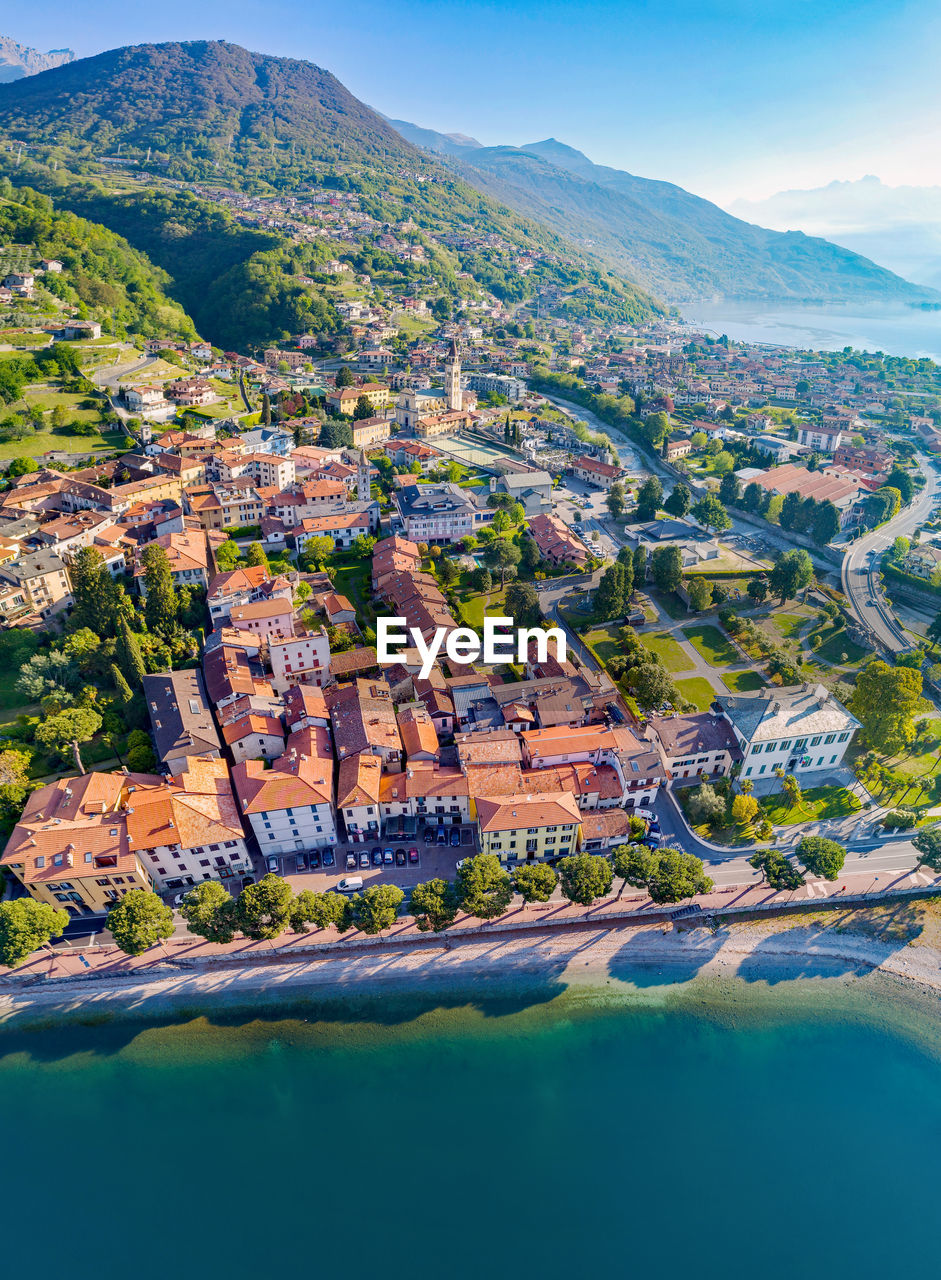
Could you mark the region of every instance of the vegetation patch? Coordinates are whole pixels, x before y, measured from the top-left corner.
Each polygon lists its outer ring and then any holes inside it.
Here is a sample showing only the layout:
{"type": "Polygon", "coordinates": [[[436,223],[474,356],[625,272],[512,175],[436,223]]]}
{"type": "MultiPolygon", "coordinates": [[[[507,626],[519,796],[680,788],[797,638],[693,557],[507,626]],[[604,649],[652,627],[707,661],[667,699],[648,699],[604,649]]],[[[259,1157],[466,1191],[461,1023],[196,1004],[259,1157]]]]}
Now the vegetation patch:
{"type": "Polygon", "coordinates": [[[723,683],[733,693],[748,693],[766,687],[766,683],[758,672],[748,670],[748,671],[729,672],[721,677],[723,683]]]}
{"type": "Polygon", "coordinates": [[[706,661],[717,667],[726,667],[740,662],[740,655],[717,627],[710,625],[702,625],[683,628],[683,634],[706,661]]]}
{"type": "Polygon", "coordinates": [[[862,804],[856,795],[845,788],[834,786],[825,786],[804,791],[799,802],[793,805],[783,791],[762,798],[761,805],[768,818],[775,826],[788,825],[848,816],[861,810],[862,804]]]}
{"type": "Polygon", "coordinates": [[[665,668],[672,673],[678,673],[693,670],[695,666],[694,662],[690,659],[676,639],[667,633],[662,632],[653,634],[645,634],[640,637],[643,646],[658,655],[665,668]]]}
{"type": "Polygon", "coordinates": [[[717,695],[716,691],[705,677],[694,677],[688,679],[677,681],[676,687],[682,698],[694,705],[698,711],[707,711],[717,695]]]}

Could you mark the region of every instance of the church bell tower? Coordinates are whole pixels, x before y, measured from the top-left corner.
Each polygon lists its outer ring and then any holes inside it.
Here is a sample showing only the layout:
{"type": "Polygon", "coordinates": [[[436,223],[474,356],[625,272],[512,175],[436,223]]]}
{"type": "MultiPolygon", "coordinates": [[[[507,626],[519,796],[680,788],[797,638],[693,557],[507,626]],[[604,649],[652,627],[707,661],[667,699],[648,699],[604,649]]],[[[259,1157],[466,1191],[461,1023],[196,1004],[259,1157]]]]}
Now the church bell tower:
{"type": "Polygon", "coordinates": [[[452,339],[445,366],[445,394],[447,409],[460,411],[463,407],[461,388],[461,364],[456,341],[452,339]]]}

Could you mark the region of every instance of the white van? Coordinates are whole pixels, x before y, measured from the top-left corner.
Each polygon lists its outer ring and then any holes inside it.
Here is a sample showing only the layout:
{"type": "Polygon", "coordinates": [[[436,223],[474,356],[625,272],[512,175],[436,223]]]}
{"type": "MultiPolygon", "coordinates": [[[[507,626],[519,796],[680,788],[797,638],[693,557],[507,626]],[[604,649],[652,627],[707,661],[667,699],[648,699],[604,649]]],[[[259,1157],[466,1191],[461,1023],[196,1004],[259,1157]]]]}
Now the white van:
{"type": "Polygon", "coordinates": [[[350,893],[357,892],[363,888],[363,881],[362,877],[356,876],[342,878],[338,881],[337,888],[340,893],[350,893]]]}

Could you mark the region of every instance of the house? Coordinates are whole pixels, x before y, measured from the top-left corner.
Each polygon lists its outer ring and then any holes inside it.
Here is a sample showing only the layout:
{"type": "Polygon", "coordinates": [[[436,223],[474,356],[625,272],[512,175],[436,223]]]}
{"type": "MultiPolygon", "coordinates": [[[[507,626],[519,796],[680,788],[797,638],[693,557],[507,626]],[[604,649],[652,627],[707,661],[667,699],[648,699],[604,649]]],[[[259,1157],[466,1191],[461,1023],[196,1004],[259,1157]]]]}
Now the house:
{"type": "Polygon", "coordinates": [[[163,767],[172,775],[181,772],[189,758],[195,756],[220,757],[221,744],[208,701],[202,674],[197,668],[143,676],[143,688],[158,759],[163,767]]]}
{"type": "Polygon", "coordinates": [[[293,601],[293,589],[288,579],[282,576],[271,577],[268,569],[263,564],[225,572],[216,575],[208,585],[207,602],[214,627],[228,620],[233,607],[244,605],[260,599],[278,599],[288,602],[293,601]]]}
{"type": "Polygon", "coordinates": [[[535,471],[508,472],[490,480],[490,489],[492,493],[506,493],[516,502],[520,503],[528,516],[550,511],[552,507],[552,478],[546,471],[534,470],[535,471]]]}
{"type": "Polygon", "coordinates": [[[373,408],[378,409],[388,404],[391,398],[391,392],[388,387],[374,383],[367,383],[360,386],[337,388],[327,394],[326,400],[327,408],[341,415],[352,417],[360,397],[364,397],[373,408]]]}
{"type": "Polygon", "coordinates": [[[402,745],[395,713],[395,708],[388,690],[364,680],[358,680],[356,684],[340,686],[328,696],[337,759],[342,763],[350,757],[362,754],[374,754],[391,772],[400,769],[402,745]]]}
{"type": "Polygon", "coordinates": [[[241,718],[222,724],[222,738],[231,751],[234,762],[252,759],[270,760],[280,756],[284,748],[284,729],[279,718],[274,714],[251,713],[241,718]]]}
{"type": "Polygon", "coordinates": [[[679,437],[667,441],[664,452],[665,459],[669,462],[674,462],[689,455],[692,450],[692,442],[690,437],[679,437]]]}
{"type": "Polygon", "coordinates": [[[342,813],[348,842],[363,843],[378,838],[380,831],[380,793],[382,773],[382,762],[376,755],[358,754],[341,760],[338,773],[336,805],[338,814],[342,813]]]}
{"type": "Polygon", "coordinates": [[[384,832],[388,838],[415,836],[418,822],[456,825],[470,821],[471,815],[468,779],[460,768],[442,767],[434,763],[416,762],[401,773],[383,774],[380,780],[380,806],[384,832]]]}
{"type": "Polygon", "coordinates": [[[4,850],[4,865],[21,883],[33,899],[77,915],[103,912],[131,889],[153,889],[154,880],[141,854],[128,843],[126,808],[128,794],[126,777],[122,774],[91,772],[78,777],[60,779],[32,792],[4,850]]]}
{"type": "Polygon", "coordinates": [[[329,537],[333,543],[334,548],[348,549],[357,537],[371,535],[372,523],[369,513],[365,511],[341,511],[333,514],[317,516],[304,519],[295,529],[293,537],[299,552],[303,550],[309,540],[316,537],[329,537]]]}
{"type": "Polygon", "coordinates": [[[490,509],[487,517],[481,514],[469,492],[455,484],[406,484],[392,495],[406,538],[415,543],[444,544],[456,541],[465,535],[474,533],[475,528],[492,521],[494,511],[490,509]]]}
{"type": "MultiPolygon", "coordinates": [[[[208,587],[211,572],[209,538],[222,539],[222,534],[207,534],[198,524],[196,529],[187,529],[182,532],[165,534],[152,540],[166,552],[172,577],[177,587],[190,586],[208,587]]],[[[142,559],[143,548],[139,547],[135,551],[136,559],[134,577],[141,595],[146,598],[146,585],[145,566],[142,559]]]]}
{"type": "Polygon", "coordinates": [[[839,766],[860,723],[825,686],[806,684],[798,687],[768,690],[749,695],[719,696],[715,702],[731,726],[743,757],[742,777],[775,776],[775,769],[781,769],[785,773],[798,773],[839,766]]]}
{"type": "Polygon", "coordinates": [[[742,754],[730,724],[724,717],[710,712],[697,714],[649,717],[644,736],[655,745],[668,776],[676,779],[728,774],[734,764],[741,762],[742,754]]]}
{"type": "Polygon", "coordinates": [[[276,692],[283,693],[296,686],[309,684],[320,686],[330,682],[330,670],[331,658],[328,638],[323,627],[309,629],[301,624],[296,624],[292,633],[281,636],[268,634],[269,663],[271,668],[271,685],[276,692]]]}
{"type": "Polygon", "coordinates": [[[400,708],[398,715],[399,731],[407,762],[411,764],[417,761],[434,762],[438,760],[440,751],[438,737],[435,725],[430,714],[421,702],[400,708]]]}
{"type": "Polygon", "coordinates": [[[293,636],[295,631],[293,599],[280,596],[271,596],[267,598],[260,598],[243,605],[233,605],[229,614],[229,623],[236,631],[248,631],[269,641],[293,636]]]}
{"type": "Polygon", "coordinates": [[[101,325],[98,321],[80,320],[74,320],[66,323],[56,335],[57,339],[67,341],[96,340],[101,337],[101,325]]]}
{"type": "Polygon", "coordinates": [[[44,549],[21,557],[14,562],[0,566],[0,583],[5,583],[18,590],[24,597],[27,604],[40,618],[45,619],[61,612],[72,605],[73,599],[65,562],[57,553],[44,549]]]}
{"type": "Polygon", "coordinates": [[[545,728],[521,732],[520,737],[524,762],[528,768],[539,769],[568,764],[590,763],[596,766],[608,764],[617,772],[622,788],[622,802],[636,807],[651,804],[655,800],[659,786],[667,775],[655,747],[639,739],[628,726],[587,725],[575,728],[561,727],[545,728]]]}
{"type": "Polygon", "coordinates": [[[353,448],[363,449],[382,442],[388,440],[394,425],[394,419],[383,416],[375,416],[352,422],[353,448]]]}
{"type": "Polygon", "coordinates": [[[481,852],[497,854],[503,864],[534,860],[547,860],[567,856],[575,852],[580,842],[582,817],[574,795],[562,793],[556,796],[538,795],[516,795],[476,799],[476,810],[481,852]]]}
{"type": "Polygon", "coordinates": [[[806,424],[798,427],[797,436],[798,443],[819,452],[832,453],[838,449],[846,436],[846,430],[836,426],[806,424]]]}
{"type": "Polygon", "coordinates": [[[542,557],[554,564],[572,563],[582,569],[588,563],[589,553],[587,547],[557,516],[546,514],[537,514],[530,519],[527,532],[533,538],[542,557]]]}
{"type": "Polygon", "coordinates": [[[936,570],[941,566],[941,548],[931,544],[916,544],[910,548],[903,561],[903,567],[905,571],[915,576],[926,579],[931,579],[936,570]]]}
{"type": "Polygon", "coordinates": [[[181,889],[209,879],[225,879],[251,872],[251,860],[245,841],[245,835],[232,791],[226,761],[206,756],[189,756],[181,769],[168,778],[144,774],[126,774],[126,818],[128,846],[146,861],[156,887],[161,890],[181,889]]]}
{"type": "Polygon", "coordinates": [[[246,760],[234,765],[232,780],[242,816],[251,826],[263,855],[284,854],[337,845],[337,833],[333,810],[333,756],[328,729],[314,726],[297,729],[289,735],[284,752],[267,767],[267,763],[258,759],[246,760]]]}
{"type": "Polygon", "coordinates": [[[605,854],[630,840],[630,819],[628,814],[620,808],[598,812],[582,814],[581,850],[593,854],[605,854]]]}
{"type": "Polygon", "coordinates": [[[575,459],[572,465],[573,474],[578,478],[594,487],[607,491],[617,482],[622,480],[627,473],[621,468],[599,460],[588,455],[581,455],[575,459]]]}

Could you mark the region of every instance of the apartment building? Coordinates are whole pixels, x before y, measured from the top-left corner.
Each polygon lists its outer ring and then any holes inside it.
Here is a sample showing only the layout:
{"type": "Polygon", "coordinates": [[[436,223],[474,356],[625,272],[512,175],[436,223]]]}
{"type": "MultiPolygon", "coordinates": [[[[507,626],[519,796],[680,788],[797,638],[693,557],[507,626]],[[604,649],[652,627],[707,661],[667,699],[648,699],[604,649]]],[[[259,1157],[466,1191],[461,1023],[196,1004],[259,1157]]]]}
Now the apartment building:
{"type": "Polygon", "coordinates": [[[774,777],[778,768],[789,774],[839,766],[860,726],[859,722],[824,685],[805,685],[794,688],[781,688],[749,695],[717,697],[716,701],[732,729],[743,756],[742,777],[774,777]]]}
{"type": "Polygon", "coordinates": [[[574,795],[562,793],[556,796],[538,794],[477,799],[476,806],[481,852],[496,854],[503,863],[538,860],[542,861],[570,855],[576,851],[580,841],[582,817],[574,795]]]}
{"type": "Polygon", "coordinates": [[[266,762],[256,759],[242,761],[233,767],[232,780],[242,815],[250,824],[263,854],[285,854],[334,846],[338,841],[333,809],[333,754],[328,730],[321,727],[304,727],[290,733],[283,754],[267,767],[266,762]]]}
{"type": "Polygon", "coordinates": [[[143,689],[158,759],[163,767],[172,775],[182,771],[190,757],[220,757],[221,744],[209,704],[202,672],[195,668],[144,676],[143,689]]]}
{"type": "Polygon", "coordinates": [[[380,833],[380,796],[382,773],[382,762],[378,756],[364,753],[341,759],[338,774],[336,805],[338,814],[342,814],[347,838],[351,843],[363,843],[377,839],[380,833]]]}
{"type": "Polygon", "coordinates": [[[53,551],[44,550],[20,557],[17,561],[0,566],[0,582],[4,582],[21,592],[30,608],[43,619],[54,616],[72,605],[73,599],[65,561],[53,551]]]}

